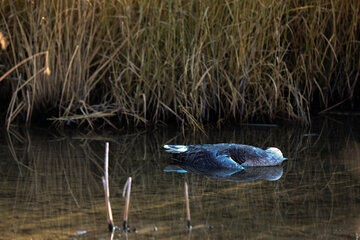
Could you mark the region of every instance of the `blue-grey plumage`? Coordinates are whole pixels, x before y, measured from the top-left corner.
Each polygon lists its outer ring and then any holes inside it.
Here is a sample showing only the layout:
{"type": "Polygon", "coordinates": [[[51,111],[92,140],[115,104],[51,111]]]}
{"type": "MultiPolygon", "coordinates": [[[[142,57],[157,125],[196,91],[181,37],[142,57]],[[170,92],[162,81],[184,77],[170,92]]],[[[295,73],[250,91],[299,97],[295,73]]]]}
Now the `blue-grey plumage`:
{"type": "Polygon", "coordinates": [[[240,144],[234,144],[223,143],[219,144],[189,145],[163,145],[167,152],[172,153],[174,160],[181,162],[181,163],[211,168],[229,168],[242,170],[244,167],[261,166],[273,166],[281,164],[286,159],[278,148],[271,147],[265,150],[256,147],[240,144]]]}

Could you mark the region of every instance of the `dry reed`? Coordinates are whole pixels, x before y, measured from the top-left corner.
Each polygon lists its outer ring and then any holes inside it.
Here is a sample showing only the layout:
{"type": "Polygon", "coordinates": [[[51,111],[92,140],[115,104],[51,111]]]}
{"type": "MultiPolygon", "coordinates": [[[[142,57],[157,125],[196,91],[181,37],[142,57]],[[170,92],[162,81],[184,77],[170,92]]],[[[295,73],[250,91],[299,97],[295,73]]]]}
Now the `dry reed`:
{"type": "Polygon", "coordinates": [[[93,128],[105,125],[118,126],[129,124],[142,125],[176,120],[181,125],[201,129],[205,122],[229,120],[251,122],[257,121],[272,122],[278,119],[290,119],[309,122],[311,111],[326,110],[339,103],[350,105],[358,101],[355,92],[359,87],[358,81],[360,72],[359,16],[360,2],[336,0],[332,1],[221,1],[113,1],[42,1],[37,4],[27,1],[6,1],[0,5],[2,40],[6,35],[6,48],[2,42],[0,76],[23,60],[40,52],[48,51],[51,75],[38,74],[46,65],[45,59],[35,58],[18,68],[1,82],[11,96],[5,120],[8,127],[19,121],[29,124],[34,117],[47,118],[61,126],[68,124],[84,125],[93,128]]]}
{"type": "Polygon", "coordinates": [[[124,188],[123,195],[125,198],[125,190],[126,192],[126,197],[124,210],[123,221],[123,231],[126,232],[128,231],[128,223],[127,225],[128,220],[128,216],[130,201],[131,185],[132,179],[133,178],[129,177],[126,182],[124,188]]]}
{"type": "Polygon", "coordinates": [[[188,229],[191,229],[192,228],[191,223],[190,209],[189,198],[188,189],[188,185],[186,181],[184,182],[185,190],[185,198],[186,204],[187,220],[187,225],[188,229]]]}
{"type": "Polygon", "coordinates": [[[109,142],[106,142],[105,158],[104,171],[104,177],[102,177],[102,180],[104,188],[105,196],[105,200],[107,215],[108,228],[110,232],[113,232],[115,226],[114,223],[113,219],[112,210],[110,202],[109,182],[108,174],[109,156],[109,142]]]}

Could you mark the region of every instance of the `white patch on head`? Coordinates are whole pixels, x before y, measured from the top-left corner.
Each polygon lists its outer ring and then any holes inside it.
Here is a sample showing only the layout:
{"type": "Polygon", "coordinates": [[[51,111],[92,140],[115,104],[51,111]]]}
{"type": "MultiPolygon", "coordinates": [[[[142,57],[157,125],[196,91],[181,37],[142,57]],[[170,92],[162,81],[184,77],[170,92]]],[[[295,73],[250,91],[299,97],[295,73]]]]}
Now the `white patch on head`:
{"type": "Polygon", "coordinates": [[[283,155],[281,151],[279,151],[281,150],[275,147],[269,147],[271,148],[267,148],[266,151],[269,151],[274,153],[278,156],[282,158],[283,158],[283,155]]]}
{"type": "Polygon", "coordinates": [[[165,148],[167,152],[173,153],[177,153],[186,152],[188,150],[188,146],[182,145],[164,145],[163,147],[165,148]]]}

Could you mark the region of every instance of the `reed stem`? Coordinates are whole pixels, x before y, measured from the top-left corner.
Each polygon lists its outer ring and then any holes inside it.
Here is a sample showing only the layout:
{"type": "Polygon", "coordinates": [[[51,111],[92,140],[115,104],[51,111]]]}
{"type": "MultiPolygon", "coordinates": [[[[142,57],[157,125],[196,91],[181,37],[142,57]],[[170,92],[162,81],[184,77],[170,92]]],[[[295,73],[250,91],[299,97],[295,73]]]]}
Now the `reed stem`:
{"type": "Polygon", "coordinates": [[[124,186],[123,197],[125,194],[125,190],[126,192],[126,196],[124,212],[123,223],[123,231],[127,232],[128,227],[127,225],[128,217],[128,213],[130,201],[131,185],[132,179],[130,176],[124,186]]]}
{"type": "Polygon", "coordinates": [[[186,181],[185,182],[185,197],[186,203],[187,219],[187,225],[188,229],[191,229],[192,228],[191,223],[190,211],[189,200],[188,189],[188,185],[186,181]]]}
{"type": "Polygon", "coordinates": [[[50,75],[51,70],[50,72],[48,57],[49,52],[48,51],[44,51],[35,54],[23,60],[19,63],[17,64],[0,77],[0,82],[5,78],[11,73],[15,70],[19,68],[22,65],[32,60],[37,57],[42,55],[46,55],[45,68],[43,72],[44,74],[49,75],[50,75]]]}
{"type": "Polygon", "coordinates": [[[110,201],[109,187],[108,172],[108,168],[109,156],[108,158],[109,150],[109,144],[110,143],[106,142],[105,159],[104,175],[105,175],[102,179],[104,187],[105,193],[105,199],[107,215],[108,228],[110,232],[112,232],[114,228],[114,225],[112,211],[110,201]]]}

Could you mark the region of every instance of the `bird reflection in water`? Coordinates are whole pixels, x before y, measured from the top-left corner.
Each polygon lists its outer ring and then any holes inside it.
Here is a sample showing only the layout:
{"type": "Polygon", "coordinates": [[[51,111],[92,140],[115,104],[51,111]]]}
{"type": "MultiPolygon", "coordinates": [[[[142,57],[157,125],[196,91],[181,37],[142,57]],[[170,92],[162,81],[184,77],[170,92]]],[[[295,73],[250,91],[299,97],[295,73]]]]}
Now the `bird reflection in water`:
{"type": "Polygon", "coordinates": [[[282,177],[283,173],[283,167],[279,165],[277,166],[255,167],[246,167],[242,170],[227,169],[225,168],[221,169],[209,168],[204,168],[196,166],[187,165],[181,164],[172,164],[165,167],[164,171],[167,172],[188,173],[192,173],[204,176],[218,179],[222,179],[237,182],[250,182],[259,180],[263,180],[274,181],[278,180],[282,177]]]}

